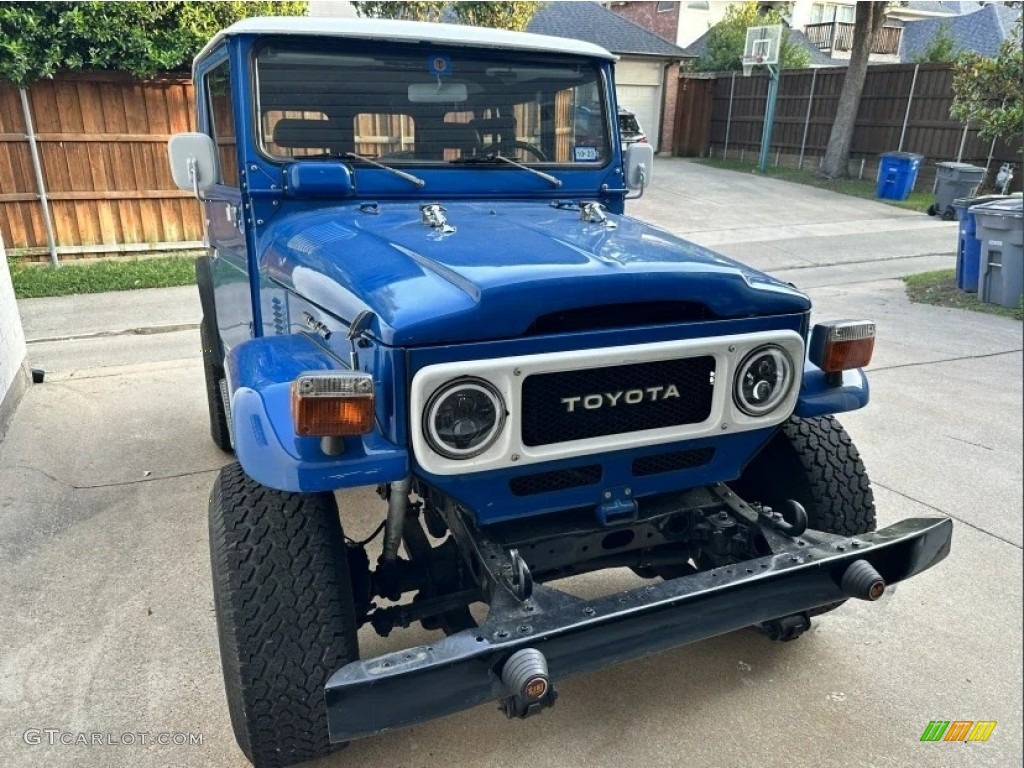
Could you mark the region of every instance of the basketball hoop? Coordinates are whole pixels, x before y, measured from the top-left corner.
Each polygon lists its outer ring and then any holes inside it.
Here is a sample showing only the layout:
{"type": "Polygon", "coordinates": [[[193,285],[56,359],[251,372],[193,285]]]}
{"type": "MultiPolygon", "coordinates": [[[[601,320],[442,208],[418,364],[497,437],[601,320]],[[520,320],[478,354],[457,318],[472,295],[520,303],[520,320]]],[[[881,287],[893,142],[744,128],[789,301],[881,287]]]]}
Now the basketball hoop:
{"type": "Polygon", "coordinates": [[[755,65],[760,63],[755,56],[744,56],[742,59],[742,63],[743,75],[748,78],[752,73],[753,68],[755,65]]]}

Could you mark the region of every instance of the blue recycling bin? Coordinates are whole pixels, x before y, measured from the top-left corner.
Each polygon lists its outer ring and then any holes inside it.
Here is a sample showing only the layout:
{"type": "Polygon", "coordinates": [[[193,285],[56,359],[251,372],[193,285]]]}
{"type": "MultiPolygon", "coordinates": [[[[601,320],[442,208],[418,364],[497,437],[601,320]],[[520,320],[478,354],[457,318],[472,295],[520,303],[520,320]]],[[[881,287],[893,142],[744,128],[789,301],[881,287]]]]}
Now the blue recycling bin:
{"type": "Polygon", "coordinates": [[[1003,195],[986,195],[979,197],[959,198],[954,200],[952,205],[958,222],[958,245],[956,267],[956,285],[962,290],[973,293],[978,291],[980,279],[981,241],[977,238],[975,216],[968,210],[975,205],[1005,199],[1003,195]]]}
{"type": "Polygon", "coordinates": [[[877,198],[901,201],[907,199],[915,184],[918,171],[923,155],[905,152],[890,152],[881,154],[880,159],[876,194],[877,198]]]}
{"type": "Polygon", "coordinates": [[[976,237],[976,222],[973,215],[969,213],[968,209],[973,203],[972,198],[959,198],[952,203],[956,212],[959,229],[959,236],[956,266],[956,286],[962,290],[974,293],[978,290],[980,266],[981,243],[976,237]]]}

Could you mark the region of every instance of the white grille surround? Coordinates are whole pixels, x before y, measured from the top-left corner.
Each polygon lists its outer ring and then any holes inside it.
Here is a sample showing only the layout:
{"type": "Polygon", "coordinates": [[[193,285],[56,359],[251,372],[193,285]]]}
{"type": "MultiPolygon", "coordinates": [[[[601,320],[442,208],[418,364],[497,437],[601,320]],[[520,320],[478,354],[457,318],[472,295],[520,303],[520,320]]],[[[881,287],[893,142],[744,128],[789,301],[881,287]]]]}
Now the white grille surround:
{"type": "Polygon", "coordinates": [[[788,419],[796,405],[801,383],[805,352],[803,339],[795,331],[769,331],[755,333],[510,357],[435,364],[421,369],[413,376],[410,397],[410,425],[414,457],[427,473],[444,476],[495,470],[626,449],[772,427],[788,419]],[[522,383],[529,375],[643,363],[701,356],[715,357],[714,384],[710,417],[698,423],[608,435],[539,446],[527,446],[522,443],[522,383]],[[432,394],[450,380],[468,376],[486,380],[501,394],[508,412],[499,438],[485,452],[462,461],[443,457],[430,447],[424,434],[423,415],[432,394]],[[732,401],[735,371],[749,352],[770,343],[783,348],[792,357],[794,374],[788,393],[775,410],[757,418],[744,413],[732,401]]]}

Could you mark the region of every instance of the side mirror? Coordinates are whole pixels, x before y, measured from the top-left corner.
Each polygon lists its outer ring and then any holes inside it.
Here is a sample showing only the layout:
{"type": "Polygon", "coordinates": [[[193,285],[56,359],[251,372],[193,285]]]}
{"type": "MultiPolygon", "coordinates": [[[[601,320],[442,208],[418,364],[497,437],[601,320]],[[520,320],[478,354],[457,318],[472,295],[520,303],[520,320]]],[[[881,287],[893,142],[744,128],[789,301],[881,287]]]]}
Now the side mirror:
{"type": "Polygon", "coordinates": [[[646,186],[650,184],[652,177],[654,154],[653,146],[645,142],[636,142],[627,148],[625,158],[625,182],[628,189],[642,192],[646,186]]]}
{"type": "Polygon", "coordinates": [[[180,133],[172,136],[168,143],[168,153],[173,180],[179,188],[192,191],[197,199],[202,199],[201,190],[205,190],[217,183],[217,154],[215,145],[212,139],[204,133],[180,133]]]}

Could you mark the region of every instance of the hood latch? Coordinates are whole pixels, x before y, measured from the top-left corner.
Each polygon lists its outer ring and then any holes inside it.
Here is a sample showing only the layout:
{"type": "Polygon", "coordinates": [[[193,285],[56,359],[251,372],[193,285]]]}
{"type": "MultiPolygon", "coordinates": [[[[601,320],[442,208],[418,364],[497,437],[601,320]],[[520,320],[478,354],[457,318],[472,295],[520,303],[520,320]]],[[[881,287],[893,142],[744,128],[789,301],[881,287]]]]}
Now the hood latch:
{"type": "Polygon", "coordinates": [[[601,224],[610,229],[615,229],[617,225],[614,221],[609,220],[605,212],[604,206],[597,202],[586,202],[580,204],[580,217],[582,221],[589,223],[601,224]]]}
{"type": "Polygon", "coordinates": [[[445,214],[446,209],[439,204],[435,203],[425,204],[420,206],[421,220],[424,225],[433,229],[439,230],[441,234],[449,234],[455,232],[455,228],[448,223],[445,214]]]}

